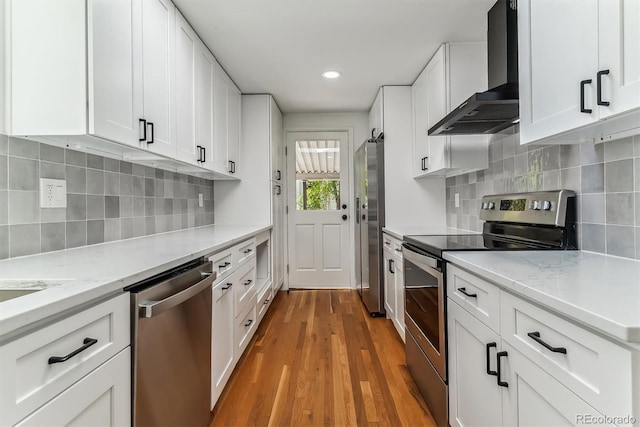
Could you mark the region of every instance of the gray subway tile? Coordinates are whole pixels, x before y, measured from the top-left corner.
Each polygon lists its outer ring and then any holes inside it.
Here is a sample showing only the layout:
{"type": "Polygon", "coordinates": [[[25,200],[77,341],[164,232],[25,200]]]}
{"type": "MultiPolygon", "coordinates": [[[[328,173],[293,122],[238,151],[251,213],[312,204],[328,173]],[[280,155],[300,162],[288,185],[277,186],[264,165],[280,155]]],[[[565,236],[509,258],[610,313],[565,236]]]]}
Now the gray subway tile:
{"type": "Polygon", "coordinates": [[[156,172],[157,171],[153,168],[148,166],[144,166],[145,170],[144,175],[146,178],[155,178],[156,172]]]}
{"type": "Polygon", "coordinates": [[[581,227],[582,245],[580,249],[594,252],[605,253],[606,248],[605,243],[605,225],[582,223],[581,227]]]}
{"type": "Polygon", "coordinates": [[[39,187],[39,163],[34,160],[13,157],[9,157],[8,162],[8,188],[11,190],[17,190],[36,191],[39,187]]]}
{"type": "Polygon", "coordinates": [[[9,140],[9,148],[8,152],[9,156],[20,157],[34,159],[39,159],[40,155],[40,144],[34,141],[30,141],[25,139],[10,137],[9,140]]]}
{"type": "Polygon", "coordinates": [[[132,176],[132,195],[135,196],[145,196],[145,182],[143,177],[137,176],[133,175],[135,176],[132,176]]]}
{"type": "Polygon", "coordinates": [[[145,235],[149,235],[154,234],[156,233],[155,222],[155,217],[151,216],[147,216],[146,218],[145,216],[145,235]]]}
{"type": "Polygon", "coordinates": [[[148,197],[154,197],[155,195],[155,180],[150,178],[145,178],[145,196],[148,197]]]}
{"type": "Polygon", "coordinates": [[[579,166],[581,165],[580,158],[580,144],[574,144],[570,145],[560,145],[560,168],[566,168],[579,166]]]}
{"type": "Polygon", "coordinates": [[[8,160],[7,156],[4,155],[0,155],[0,189],[7,189],[8,185],[8,160]]]}
{"type": "Polygon", "coordinates": [[[156,197],[164,197],[164,181],[161,179],[156,179],[154,185],[155,186],[154,195],[156,197]]]}
{"type": "Polygon", "coordinates": [[[105,191],[105,182],[104,173],[102,170],[86,169],[87,177],[87,194],[103,195],[105,191]]]}
{"type": "Polygon", "coordinates": [[[42,223],[61,222],[66,221],[66,208],[40,208],[40,219],[42,223]]]}
{"type": "Polygon", "coordinates": [[[633,237],[635,233],[634,227],[627,226],[607,225],[606,228],[606,253],[612,255],[630,258],[635,258],[635,240],[633,237]]]}
{"type": "Polygon", "coordinates": [[[120,218],[120,198],[117,196],[105,196],[105,218],[120,218]]]}
{"type": "Polygon", "coordinates": [[[104,158],[104,169],[107,171],[115,172],[119,172],[120,170],[120,161],[115,159],[109,158],[104,158]]]}
{"type": "Polygon", "coordinates": [[[120,216],[122,218],[129,217],[133,217],[133,198],[130,196],[120,196],[119,200],[120,216]]]}
{"type": "Polygon", "coordinates": [[[8,154],[8,136],[0,133],[0,154],[4,155],[8,154]]]}
{"type": "Polygon", "coordinates": [[[618,192],[633,191],[634,184],[633,171],[633,159],[626,159],[624,160],[605,162],[605,188],[606,192],[618,192]]]}
{"type": "Polygon", "coordinates": [[[105,240],[105,220],[92,220],[87,222],[87,244],[89,245],[103,243],[105,240]]]}
{"type": "Polygon", "coordinates": [[[636,254],[636,259],[640,260],[640,227],[636,227],[635,230],[635,236],[636,254]]]}
{"type": "Polygon", "coordinates": [[[67,221],[71,221],[86,220],[87,204],[87,194],[67,194],[67,221]]]}
{"type": "Polygon", "coordinates": [[[154,216],[155,214],[155,202],[154,198],[148,197],[146,198],[145,199],[145,216],[149,217],[150,216],[154,216]]]}
{"type": "Polygon", "coordinates": [[[104,189],[106,195],[119,195],[120,189],[120,174],[112,172],[105,172],[104,177],[104,189]]]}
{"type": "Polygon", "coordinates": [[[133,172],[132,164],[128,162],[122,161],[120,161],[120,173],[125,174],[131,175],[133,172]]]}
{"type": "Polygon", "coordinates": [[[567,189],[579,192],[581,191],[581,167],[574,167],[576,168],[561,169],[560,176],[561,174],[561,186],[563,189],[567,189]]]}
{"type": "Polygon", "coordinates": [[[560,170],[554,170],[548,171],[543,172],[543,190],[545,191],[556,190],[560,188],[560,170]]]}
{"type": "Polygon", "coordinates": [[[634,161],[634,190],[636,191],[640,191],[640,158],[635,158],[634,161]]]}
{"type": "Polygon", "coordinates": [[[39,253],[41,248],[40,239],[40,224],[23,224],[19,225],[13,225],[9,226],[9,251],[10,257],[25,256],[39,253]]]}
{"type": "Polygon", "coordinates": [[[514,176],[520,176],[528,174],[528,153],[522,153],[524,154],[519,154],[514,157],[514,176]]]}
{"type": "Polygon", "coordinates": [[[543,148],[542,157],[542,170],[545,171],[556,170],[560,168],[560,146],[554,145],[543,148]]]}
{"type": "Polygon", "coordinates": [[[174,213],[173,210],[173,200],[168,198],[165,198],[164,201],[164,214],[167,215],[171,215],[174,213]]]}
{"type": "Polygon", "coordinates": [[[57,222],[55,223],[47,223],[41,225],[41,252],[47,252],[66,249],[66,227],[65,222],[57,222]]]}
{"type": "Polygon", "coordinates": [[[604,162],[604,144],[600,144],[582,143],[580,146],[580,165],[586,165],[604,162]]]}
{"type": "Polygon", "coordinates": [[[75,166],[86,167],[87,162],[86,159],[86,153],[68,149],[65,149],[65,156],[66,154],[65,160],[66,164],[75,166]]]}
{"type": "Polygon", "coordinates": [[[104,219],[105,215],[105,197],[101,195],[87,195],[87,219],[89,220],[104,219]]]}
{"type": "Polygon", "coordinates": [[[124,218],[122,219],[121,220],[121,239],[128,239],[134,237],[134,222],[133,218],[124,218]]]}
{"type": "Polygon", "coordinates": [[[635,204],[635,225],[639,227],[640,227],[640,192],[636,192],[635,194],[634,192],[635,204]]]}
{"type": "Polygon", "coordinates": [[[87,245],[87,221],[71,221],[66,223],[66,249],[73,248],[87,245]]]}
{"type": "Polygon", "coordinates": [[[65,163],[65,152],[64,148],[54,146],[46,144],[40,144],[40,160],[45,161],[59,163],[65,163]]]}
{"type": "Polygon", "coordinates": [[[630,158],[632,158],[634,153],[633,141],[633,137],[629,137],[617,140],[608,142],[602,144],[604,147],[604,159],[606,162],[630,158]]]}
{"type": "Polygon", "coordinates": [[[105,219],[105,242],[120,240],[121,236],[121,232],[120,219],[105,219]]]}
{"type": "Polygon", "coordinates": [[[86,193],[87,187],[87,176],[86,169],[82,167],[70,166],[66,166],[67,193],[86,193]]]}
{"type": "Polygon", "coordinates": [[[606,194],[606,224],[627,225],[634,225],[635,218],[634,217],[634,193],[615,193],[611,194],[606,194]]]}
{"type": "Polygon", "coordinates": [[[601,193],[595,193],[591,194],[584,194],[580,196],[581,207],[579,209],[581,216],[581,221],[587,223],[604,224],[606,221],[605,213],[606,203],[605,194],[601,193]]]}
{"type": "Polygon", "coordinates": [[[133,175],[143,177],[145,176],[145,170],[144,166],[136,164],[133,164],[132,167],[132,171],[133,175]]]}
{"type": "Polygon", "coordinates": [[[9,200],[8,191],[6,190],[0,190],[0,225],[6,225],[8,222],[8,204],[9,200]]]}
{"type": "Polygon", "coordinates": [[[136,217],[143,217],[145,214],[145,199],[142,197],[133,197],[133,216],[136,217]]]}
{"type": "Polygon", "coordinates": [[[131,196],[133,193],[133,179],[132,175],[126,174],[120,174],[120,193],[118,193],[122,196],[131,196]]]}
{"type": "Polygon", "coordinates": [[[530,174],[535,173],[539,173],[543,171],[542,166],[543,161],[542,157],[543,151],[542,153],[543,148],[538,148],[532,151],[529,151],[528,156],[528,173],[530,174]]]}
{"type": "Polygon", "coordinates": [[[165,171],[161,169],[155,169],[155,179],[163,180],[165,175],[165,171]]]}
{"type": "Polygon", "coordinates": [[[173,196],[173,181],[165,180],[163,181],[164,185],[164,191],[163,191],[165,199],[166,198],[172,198],[173,196]]]}
{"type": "Polygon", "coordinates": [[[104,168],[104,157],[92,154],[87,154],[87,167],[92,169],[103,170],[104,168]]]}
{"type": "Polygon", "coordinates": [[[589,165],[581,167],[581,185],[582,193],[598,193],[604,191],[604,166],[603,162],[598,164],[589,165]]]}
{"type": "MultiPolygon", "coordinates": [[[[0,226],[0,259],[5,259],[9,257],[9,227],[5,225],[6,226],[0,226]]],[[[0,133],[0,139],[2,136],[0,133]]]]}
{"type": "Polygon", "coordinates": [[[40,223],[39,192],[15,191],[8,191],[8,224],[25,224],[40,223]]]}
{"type": "Polygon", "coordinates": [[[136,217],[132,220],[134,221],[133,225],[134,237],[140,237],[145,235],[145,232],[146,222],[144,217],[136,217]]]}
{"type": "Polygon", "coordinates": [[[60,179],[65,180],[66,178],[66,169],[65,165],[61,163],[57,163],[41,161],[40,164],[40,178],[60,179]]]}

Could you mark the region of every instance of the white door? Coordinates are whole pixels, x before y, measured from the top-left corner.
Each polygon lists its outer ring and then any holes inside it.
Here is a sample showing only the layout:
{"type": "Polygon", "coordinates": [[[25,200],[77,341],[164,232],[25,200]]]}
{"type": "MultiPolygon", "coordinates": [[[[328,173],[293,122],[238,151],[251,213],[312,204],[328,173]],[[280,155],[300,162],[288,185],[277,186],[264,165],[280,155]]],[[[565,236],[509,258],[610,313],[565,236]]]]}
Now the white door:
{"type": "Polygon", "coordinates": [[[350,222],[348,211],[350,199],[349,176],[349,149],[348,134],[344,132],[289,132],[287,136],[287,160],[288,190],[289,288],[350,288],[350,252],[349,248],[350,222]]]}
{"type": "Polygon", "coordinates": [[[195,33],[181,14],[176,12],[176,28],[175,32],[176,42],[175,82],[176,96],[176,135],[177,159],[197,165],[202,155],[196,148],[196,126],[195,122],[196,106],[196,63],[199,53],[197,48],[199,41],[195,33]]]}
{"type": "MultiPolygon", "coordinates": [[[[430,61],[426,68],[427,120],[427,130],[440,121],[448,113],[447,96],[446,53],[446,47],[444,44],[430,61]]],[[[428,172],[432,172],[447,168],[448,164],[446,156],[446,146],[448,143],[448,136],[428,136],[428,157],[424,164],[428,172]]]]}
{"type": "Polygon", "coordinates": [[[174,141],[172,111],[174,104],[172,85],[173,75],[175,39],[175,9],[170,0],[143,0],[143,17],[142,21],[143,55],[144,118],[148,121],[148,131],[147,140],[149,150],[171,157],[176,157],[176,148],[174,141]]]}

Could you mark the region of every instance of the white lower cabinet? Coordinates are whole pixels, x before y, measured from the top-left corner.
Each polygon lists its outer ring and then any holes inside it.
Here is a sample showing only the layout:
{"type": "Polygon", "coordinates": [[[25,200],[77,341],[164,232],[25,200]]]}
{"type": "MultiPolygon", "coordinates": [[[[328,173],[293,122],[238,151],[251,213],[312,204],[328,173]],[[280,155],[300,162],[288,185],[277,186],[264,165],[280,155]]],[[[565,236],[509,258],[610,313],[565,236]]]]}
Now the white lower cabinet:
{"type": "Polygon", "coordinates": [[[129,346],[114,357],[86,376],[22,421],[16,425],[23,427],[51,425],[60,426],[126,426],[131,424],[131,356],[129,346]]]}
{"type": "Polygon", "coordinates": [[[392,321],[398,333],[404,342],[405,337],[404,314],[404,284],[403,261],[401,249],[402,245],[400,241],[386,233],[383,234],[384,290],[384,294],[386,317],[392,321]]]}
{"type": "Polygon", "coordinates": [[[448,289],[449,413],[451,426],[574,426],[588,424],[607,425],[618,417],[638,417],[640,409],[639,401],[638,352],[602,337],[589,330],[530,303],[483,280],[450,264],[447,273],[448,289]],[[458,296],[459,285],[463,285],[476,294],[479,304],[470,304],[458,296]]]}
{"type": "Polygon", "coordinates": [[[235,278],[231,276],[226,280],[224,280],[213,287],[212,326],[212,385],[211,408],[213,408],[232,372],[235,365],[234,350],[234,328],[232,327],[234,319],[234,298],[233,287],[236,283],[234,282],[235,278]]]}

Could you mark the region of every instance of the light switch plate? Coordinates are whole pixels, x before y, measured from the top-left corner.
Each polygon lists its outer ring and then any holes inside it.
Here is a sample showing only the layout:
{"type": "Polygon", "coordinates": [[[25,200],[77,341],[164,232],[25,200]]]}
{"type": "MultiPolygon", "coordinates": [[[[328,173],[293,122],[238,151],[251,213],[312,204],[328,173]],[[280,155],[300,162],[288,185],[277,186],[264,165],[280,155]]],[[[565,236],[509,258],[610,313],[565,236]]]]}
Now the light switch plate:
{"type": "Polygon", "coordinates": [[[67,208],[67,200],[66,195],[67,191],[66,180],[51,179],[45,178],[40,178],[40,207],[45,208],[67,208]]]}

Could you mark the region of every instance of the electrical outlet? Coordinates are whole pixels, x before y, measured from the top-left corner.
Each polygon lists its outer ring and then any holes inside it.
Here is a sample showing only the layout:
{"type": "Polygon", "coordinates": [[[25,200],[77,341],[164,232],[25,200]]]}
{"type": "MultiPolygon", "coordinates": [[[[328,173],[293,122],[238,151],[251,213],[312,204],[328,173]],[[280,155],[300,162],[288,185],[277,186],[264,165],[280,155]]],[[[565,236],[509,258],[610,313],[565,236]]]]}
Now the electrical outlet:
{"type": "Polygon", "coordinates": [[[459,193],[455,193],[454,196],[454,200],[455,206],[456,208],[460,207],[460,197],[459,193]]]}
{"type": "Polygon", "coordinates": [[[66,189],[66,180],[40,178],[40,207],[45,208],[67,208],[66,189]]]}
{"type": "Polygon", "coordinates": [[[203,207],[204,203],[203,194],[201,193],[198,194],[198,199],[199,207],[203,207]]]}

